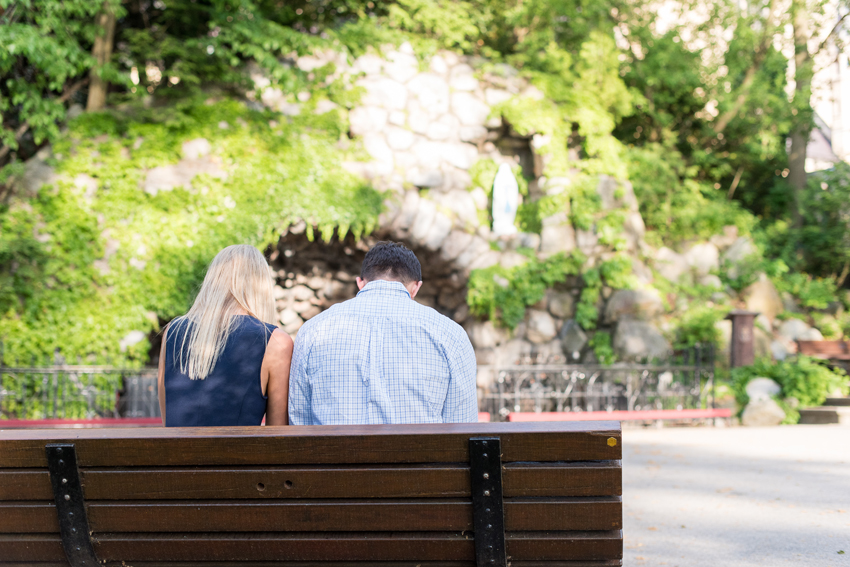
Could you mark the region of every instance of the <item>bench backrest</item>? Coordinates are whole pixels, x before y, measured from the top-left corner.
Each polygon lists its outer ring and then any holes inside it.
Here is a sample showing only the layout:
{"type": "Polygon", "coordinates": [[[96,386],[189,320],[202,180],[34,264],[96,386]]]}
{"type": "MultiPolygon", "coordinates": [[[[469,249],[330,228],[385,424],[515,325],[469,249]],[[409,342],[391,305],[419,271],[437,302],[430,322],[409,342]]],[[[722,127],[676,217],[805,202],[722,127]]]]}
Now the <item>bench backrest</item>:
{"type": "Polygon", "coordinates": [[[621,437],[619,422],[567,423],[492,423],[447,425],[48,430],[0,430],[0,564],[41,562],[92,566],[91,560],[145,565],[272,562],[306,565],[354,564],[489,565],[540,565],[590,561],[594,566],[622,564],[621,437]]]}

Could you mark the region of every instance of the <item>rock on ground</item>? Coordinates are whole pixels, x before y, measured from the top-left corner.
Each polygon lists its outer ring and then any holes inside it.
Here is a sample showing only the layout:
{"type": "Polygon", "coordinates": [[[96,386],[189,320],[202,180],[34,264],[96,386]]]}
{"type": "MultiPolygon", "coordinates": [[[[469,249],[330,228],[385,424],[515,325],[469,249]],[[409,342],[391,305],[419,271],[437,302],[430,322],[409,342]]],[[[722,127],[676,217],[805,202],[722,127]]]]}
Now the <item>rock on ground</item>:
{"type": "Polygon", "coordinates": [[[768,398],[755,401],[751,401],[745,408],[741,419],[744,426],[775,426],[780,425],[785,417],[785,413],[773,399],[768,398]]]}

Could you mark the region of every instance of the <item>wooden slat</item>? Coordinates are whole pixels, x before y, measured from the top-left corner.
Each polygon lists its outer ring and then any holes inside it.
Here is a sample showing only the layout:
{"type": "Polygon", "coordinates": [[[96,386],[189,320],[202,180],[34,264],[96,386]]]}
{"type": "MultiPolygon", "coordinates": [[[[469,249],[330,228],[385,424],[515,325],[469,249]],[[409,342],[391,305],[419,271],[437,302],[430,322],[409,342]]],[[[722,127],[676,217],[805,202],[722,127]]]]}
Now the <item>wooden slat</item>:
{"type": "Polygon", "coordinates": [[[52,501],[53,495],[49,474],[46,469],[7,470],[0,470],[0,501],[15,500],[47,500],[52,501]]]}
{"type": "MultiPolygon", "coordinates": [[[[439,465],[414,465],[315,467],[237,467],[216,469],[180,468],[108,469],[86,469],[81,472],[87,502],[95,500],[246,499],[357,498],[437,498],[469,497],[469,467],[461,464],[439,465]]],[[[622,495],[622,476],[619,461],[597,461],[588,463],[547,463],[543,464],[513,463],[505,465],[503,479],[505,497],[538,496],[599,496],[622,495]]],[[[34,469],[18,471],[8,469],[0,472],[0,501],[29,500],[53,500],[48,472],[34,469]]]]}
{"type": "MultiPolygon", "coordinates": [[[[264,502],[248,501],[208,502],[95,502],[88,505],[88,518],[93,532],[129,533],[150,531],[155,528],[157,532],[307,532],[392,531],[469,531],[473,529],[471,504],[467,500],[357,501],[306,501],[264,502]]],[[[607,530],[621,528],[622,504],[618,497],[597,498],[510,499],[505,502],[505,529],[526,531],[607,530]]],[[[0,503],[0,533],[59,533],[55,507],[48,503],[0,503]]]]}
{"type": "MultiPolygon", "coordinates": [[[[249,567],[429,567],[475,567],[476,563],[472,561],[383,561],[379,562],[369,561],[356,562],[352,561],[291,562],[287,561],[251,561],[249,567]]],[[[511,561],[511,567],[622,567],[622,560],[612,559],[613,560],[579,561],[511,561]]],[[[133,561],[133,567],[231,567],[242,564],[230,561],[224,562],[213,561],[201,562],[163,562],[133,561]]],[[[71,567],[68,562],[28,562],[24,563],[16,562],[7,562],[0,558],[0,567],[71,567]]],[[[102,567],[128,567],[125,561],[104,561],[102,567]]]]}
{"type": "MultiPolygon", "coordinates": [[[[473,536],[456,533],[424,532],[415,534],[403,533],[368,533],[230,534],[218,535],[182,534],[108,534],[95,537],[95,550],[100,560],[133,562],[142,561],[377,561],[451,561],[456,560],[471,561],[475,558],[473,536]]],[[[507,534],[507,553],[514,560],[552,561],[557,560],[608,560],[622,558],[622,536],[620,530],[605,532],[556,532],[534,533],[524,532],[507,534]]],[[[0,536],[0,556],[6,561],[62,561],[64,556],[58,536],[11,536],[0,536]]]]}
{"type": "Polygon", "coordinates": [[[45,467],[44,445],[48,442],[73,442],[76,446],[80,466],[270,465],[360,463],[409,463],[468,462],[468,440],[471,435],[498,435],[501,439],[504,461],[564,461],[619,460],[621,456],[620,425],[616,422],[515,423],[494,423],[419,425],[325,426],[200,428],[171,428],[59,430],[0,430],[0,468],[45,467]]]}
{"type": "Polygon", "coordinates": [[[510,556],[519,559],[544,561],[570,559],[594,560],[611,559],[622,559],[622,532],[618,530],[613,530],[609,532],[541,532],[537,533],[523,532],[517,532],[507,535],[507,551],[510,556]]]}
{"type": "Polygon", "coordinates": [[[584,463],[546,463],[542,464],[514,463],[504,465],[503,480],[505,496],[595,496],[622,495],[622,470],[619,461],[584,463]]]}

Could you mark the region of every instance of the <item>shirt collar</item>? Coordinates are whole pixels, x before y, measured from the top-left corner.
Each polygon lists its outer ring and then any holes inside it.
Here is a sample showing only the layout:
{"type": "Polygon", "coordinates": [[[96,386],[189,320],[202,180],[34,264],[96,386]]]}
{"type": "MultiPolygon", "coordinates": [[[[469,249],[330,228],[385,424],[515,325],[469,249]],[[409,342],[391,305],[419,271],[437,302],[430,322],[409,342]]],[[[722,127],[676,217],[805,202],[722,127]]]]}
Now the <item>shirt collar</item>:
{"type": "Polygon", "coordinates": [[[381,280],[375,280],[369,282],[358,292],[357,296],[373,291],[379,293],[383,292],[402,293],[410,297],[409,292],[401,282],[381,280]]]}

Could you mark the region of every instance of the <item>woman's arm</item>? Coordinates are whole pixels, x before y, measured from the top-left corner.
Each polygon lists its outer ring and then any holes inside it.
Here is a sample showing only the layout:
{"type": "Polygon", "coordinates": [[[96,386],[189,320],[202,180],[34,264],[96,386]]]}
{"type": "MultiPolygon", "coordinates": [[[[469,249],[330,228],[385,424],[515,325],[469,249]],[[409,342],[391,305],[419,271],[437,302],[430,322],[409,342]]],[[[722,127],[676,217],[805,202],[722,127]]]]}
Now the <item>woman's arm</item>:
{"type": "Polygon", "coordinates": [[[277,328],[270,338],[263,360],[261,373],[263,377],[267,377],[265,390],[268,397],[266,416],[266,425],[288,425],[288,411],[289,377],[293,346],[293,342],[289,335],[277,328]]]}
{"type": "Polygon", "coordinates": [[[163,426],[165,426],[165,418],[166,414],[165,407],[165,392],[164,375],[166,355],[166,335],[168,328],[167,324],[162,335],[162,341],[158,367],[158,398],[163,426]]]}

